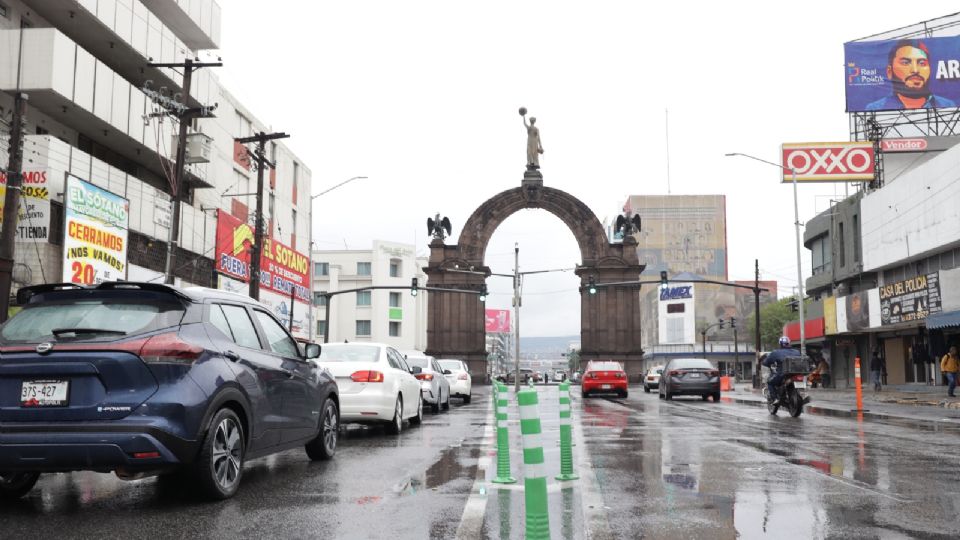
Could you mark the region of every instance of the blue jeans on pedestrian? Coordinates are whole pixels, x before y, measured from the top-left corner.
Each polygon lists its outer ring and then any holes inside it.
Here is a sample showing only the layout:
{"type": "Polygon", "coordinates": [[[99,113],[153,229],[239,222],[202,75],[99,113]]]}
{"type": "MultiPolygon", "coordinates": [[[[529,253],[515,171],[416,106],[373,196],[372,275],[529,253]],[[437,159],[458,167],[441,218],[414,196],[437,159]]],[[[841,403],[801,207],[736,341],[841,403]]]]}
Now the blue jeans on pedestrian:
{"type": "Polygon", "coordinates": [[[879,390],[881,387],[881,371],[871,371],[872,376],[872,380],[875,390],[879,390]]]}
{"type": "Polygon", "coordinates": [[[768,394],[773,400],[777,399],[777,388],[780,384],[784,377],[783,373],[772,374],[768,379],[768,394]]]}
{"type": "Polygon", "coordinates": [[[944,374],[947,378],[948,384],[948,395],[952,397],[954,394],[955,389],[957,385],[957,372],[948,372],[944,374]]]}

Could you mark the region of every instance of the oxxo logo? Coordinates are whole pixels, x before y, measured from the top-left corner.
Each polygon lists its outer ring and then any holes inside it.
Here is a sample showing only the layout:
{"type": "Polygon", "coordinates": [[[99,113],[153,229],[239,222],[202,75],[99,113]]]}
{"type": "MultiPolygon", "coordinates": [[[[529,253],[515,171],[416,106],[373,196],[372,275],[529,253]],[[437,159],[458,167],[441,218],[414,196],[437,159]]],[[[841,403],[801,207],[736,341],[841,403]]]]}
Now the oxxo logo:
{"type": "MultiPolygon", "coordinates": [[[[827,145],[808,146],[796,145],[784,145],[782,150],[783,168],[795,171],[798,180],[871,180],[874,176],[874,150],[871,142],[865,143],[839,143],[827,145]]],[[[784,181],[790,181],[792,177],[789,171],[784,172],[784,181]]]]}
{"type": "Polygon", "coordinates": [[[691,290],[693,286],[679,286],[675,287],[662,287],[660,293],[660,300],[671,300],[692,298],[691,290]]]}

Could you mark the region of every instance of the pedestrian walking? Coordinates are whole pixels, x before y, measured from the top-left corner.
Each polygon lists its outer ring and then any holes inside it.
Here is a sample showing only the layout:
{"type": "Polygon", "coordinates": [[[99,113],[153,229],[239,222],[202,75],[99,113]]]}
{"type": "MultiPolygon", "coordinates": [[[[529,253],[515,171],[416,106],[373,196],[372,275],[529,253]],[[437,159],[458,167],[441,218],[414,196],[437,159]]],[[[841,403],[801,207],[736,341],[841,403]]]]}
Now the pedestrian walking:
{"type": "Polygon", "coordinates": [[[947,354],[941,359],[941,370],[946,377],[948,382],[948,397],[955,397],[955,389],[957,385],[958,374],[960,374],[960,360],[956,346],[952,346],[947,354]]]}
{"type": "Polygon", "coordinates": [[[875,392],[879,392],[882,388],[881,377],[882,373],[886,370],[885,361],[881,355],[878,347],[873,352],[870,364],[870,370],[875,392]]]}

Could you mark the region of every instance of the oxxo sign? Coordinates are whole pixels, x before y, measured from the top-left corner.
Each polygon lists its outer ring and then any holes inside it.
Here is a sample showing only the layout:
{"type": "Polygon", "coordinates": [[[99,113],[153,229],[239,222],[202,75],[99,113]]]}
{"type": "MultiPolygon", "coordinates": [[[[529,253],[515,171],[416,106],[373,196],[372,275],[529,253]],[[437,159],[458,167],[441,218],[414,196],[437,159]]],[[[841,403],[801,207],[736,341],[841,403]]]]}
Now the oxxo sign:
{"type": "Polygon", "coordinates": [[[783,183],[792,182],[791,170],[796,173],[796,181],[815,182],[834,182],[867,181],[873,180],[875,175],[875,154],[872,142],[839,142],[835,143],[783,143],[782,148],[783,183]]]}
{"type": "Polygon", "coordinates": [[[691,292],[692,286],[688,285],[686,286],[662,287],[660,291],[660,301],[670,300],[685,299],[692,298],[692,294],[691,292]]]}

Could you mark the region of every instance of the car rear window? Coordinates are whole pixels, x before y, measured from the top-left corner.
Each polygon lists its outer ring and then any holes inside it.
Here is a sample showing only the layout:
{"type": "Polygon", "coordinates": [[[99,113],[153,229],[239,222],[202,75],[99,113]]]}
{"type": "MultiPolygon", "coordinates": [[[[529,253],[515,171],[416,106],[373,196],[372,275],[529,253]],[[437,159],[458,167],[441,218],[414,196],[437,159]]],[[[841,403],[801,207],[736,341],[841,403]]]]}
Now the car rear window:
{"type": "Polygon", "coordinates": [[[422,369],[432,369],[430,365],[430,359],[422,357],[409,357],[409,355],[406,359],[407,364],[411,367],[419,367],[422,369]]]}
{"type": "Polygon", "coordinates": [[[114,340],[124,336],[143,333],[178,325],[185,314],[184,304],[176,299],[155,295],[134,297],[128,293],[112,294],[92,297],[88,294],[81,297],[65,293],[65,298],[58,298],[40,303],[27,305],[0,329],[0,342],[8,344],[50,341],[97,341],[114,340]],[[84,330],[76,333],[67,332],[71,329],[84,330]]]}
{"type": "Polygon", "coordinates": [[[595,371],[622,371],[622,368],[619,363],[613,362],[593,362],[588,366],[588,370],[595,371]]]}
{"type": "Polygon", "coordinates": [[[456,371],[463,370],[462,363],[458,360],[440,360],[438,362],[443,369],[447,370],[456,371]]]}
{"type": "Polygon", "coordinates": [[[330,345],[324,344],[321,349],[321,354],[318,361],[347,362],[377,362],[379,358],[380,347],[369,345],[330,345]]]}
{"type": "Polygon", "coordinates": [[[705,359],[676,359],[669,364],[672,369],[712,369],[713,367],[709,361],[705,359]]]}

